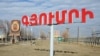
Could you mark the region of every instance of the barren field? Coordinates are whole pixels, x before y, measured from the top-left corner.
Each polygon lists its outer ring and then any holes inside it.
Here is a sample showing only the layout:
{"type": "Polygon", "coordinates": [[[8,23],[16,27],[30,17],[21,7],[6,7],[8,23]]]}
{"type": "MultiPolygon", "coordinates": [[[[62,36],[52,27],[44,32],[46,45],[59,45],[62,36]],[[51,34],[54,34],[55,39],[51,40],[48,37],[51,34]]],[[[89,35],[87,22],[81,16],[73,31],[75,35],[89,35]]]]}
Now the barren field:
{"type": "MultiPolygon", "coordinates": [[[[0,56],[49,56],[50,55],[49,52],[49,47],[50,43],[49,45],[49,40],[37,40],[36,39],[35,44],[31,44],[28,40],[28,42],[21,42],[16,44],[12,44],[5,46],[0,46],[0,56]]],[[[54,49],[55,55],[53,56],[100,56],[100,47],[98,46],[91,47],[91,46],[83,44],[71,43],[61,42],[59,43],[55,41],[54,44],[54,49]]]]}

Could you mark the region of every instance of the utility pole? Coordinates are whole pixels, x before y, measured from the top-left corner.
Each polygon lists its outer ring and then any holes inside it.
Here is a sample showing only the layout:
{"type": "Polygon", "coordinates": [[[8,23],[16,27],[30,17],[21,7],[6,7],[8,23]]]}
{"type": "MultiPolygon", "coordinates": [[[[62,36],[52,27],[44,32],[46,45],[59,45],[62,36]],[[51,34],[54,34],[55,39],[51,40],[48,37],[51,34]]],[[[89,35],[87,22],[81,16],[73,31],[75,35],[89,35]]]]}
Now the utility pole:
{"type": "Polygon", "coordinates": [[[96,35],[95,30],[95,28],[93,28],[92,31],[92,41],[94,46],[96,39],[95,33],[96,35]]]}
{"type": "Polygon", "coordinates": [[[31,29],[31,36],[30,34],[31,40],[31,45],[32,43],[32,26],[31,29]]]}
{"type": "Polygon", "coordinates": [[[79,41],[79,27],[78,25],[77,34],[77,44],[79,41]]]}
{"type": "Polygon", "coordinates": [[[25,33],[26,31],[26,37],[28,43],[28,28],[27,30],[28,27],[26,25],[26,29],[25,33]]]}
{"type": "Polygon", "coordinates": [[[67,29],[67,41],[69,37],[69,28],[65,28],[67,29]]]}
{"type": "Polygon", "coordinates": [[[24,34],[23,32],[24,35],[23,36],[23,43],[25,41],[26,37],[26,27],[24,27],[24,32],[23,30],[24,34]]]}

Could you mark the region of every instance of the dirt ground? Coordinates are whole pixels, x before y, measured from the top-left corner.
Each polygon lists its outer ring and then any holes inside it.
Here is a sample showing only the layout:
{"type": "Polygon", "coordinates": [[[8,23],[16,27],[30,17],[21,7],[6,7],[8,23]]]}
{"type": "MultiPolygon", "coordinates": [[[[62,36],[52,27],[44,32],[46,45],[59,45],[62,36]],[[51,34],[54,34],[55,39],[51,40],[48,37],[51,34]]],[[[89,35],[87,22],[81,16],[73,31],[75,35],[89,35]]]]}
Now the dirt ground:
{"type": "MultiPolygon", "coordinates": [[[[0,46],[0,56],[50,56],[49,51],[49,47],[50,43],[49,45],[49,40],[37,40],[36,39],[35,44],[31,44],[28,40],[28,42],[23,42],[15,44],[11,44],[6,46],[0,46]]],[[[54,47],[55,55],[53,56],[100,56],[100,47],[96,46],[95,48],[95,46],[93,47],[92,47],[88,45],[74,43],[70,43],[62,42],[59,43],[55,41],[54,43],[54,47]]]]}

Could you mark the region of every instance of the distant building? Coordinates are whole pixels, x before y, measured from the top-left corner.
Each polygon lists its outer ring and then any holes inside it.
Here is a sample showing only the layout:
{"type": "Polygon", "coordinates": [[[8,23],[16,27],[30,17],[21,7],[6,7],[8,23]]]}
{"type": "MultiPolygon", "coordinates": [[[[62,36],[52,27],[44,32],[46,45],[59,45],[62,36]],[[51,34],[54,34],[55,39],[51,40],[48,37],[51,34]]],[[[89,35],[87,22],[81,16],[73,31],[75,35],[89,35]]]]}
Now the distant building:
{"type": "Polygon", "coordinates": [[[59,30],[55,30],[54,32],[54,36],[55,38],[60,37],[60,31],[59,30]]]}

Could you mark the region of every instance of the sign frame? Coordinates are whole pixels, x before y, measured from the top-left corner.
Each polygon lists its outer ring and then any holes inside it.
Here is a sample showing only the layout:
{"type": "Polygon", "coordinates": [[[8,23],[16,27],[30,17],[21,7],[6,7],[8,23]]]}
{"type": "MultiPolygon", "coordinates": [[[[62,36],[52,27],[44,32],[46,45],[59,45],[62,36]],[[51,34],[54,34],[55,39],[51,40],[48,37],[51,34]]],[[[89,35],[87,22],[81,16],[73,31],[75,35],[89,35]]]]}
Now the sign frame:
{"type": "Polygon", "coordinates": [[[12,20],[11,23],[11,27],[10,25],[11,31],[12,33],[16,33],[20,32],[20,20],[12,20]],[[16,31],[14,28],[15,25],[16,31]],[[16,27],[17,27],[17,28],[16,29],[16,27]]]}

